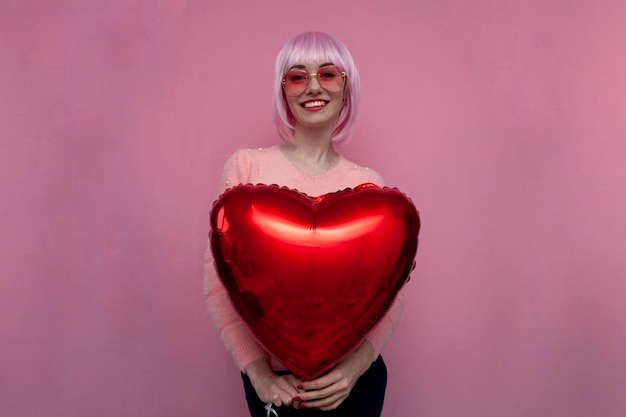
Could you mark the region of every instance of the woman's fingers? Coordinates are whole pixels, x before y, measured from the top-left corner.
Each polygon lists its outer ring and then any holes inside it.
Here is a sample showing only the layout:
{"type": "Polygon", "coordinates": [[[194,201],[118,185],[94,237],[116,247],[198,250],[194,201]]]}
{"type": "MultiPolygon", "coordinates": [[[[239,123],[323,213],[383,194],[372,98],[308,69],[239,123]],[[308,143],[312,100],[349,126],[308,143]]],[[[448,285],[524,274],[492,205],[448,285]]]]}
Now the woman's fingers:
{"type": "Polygon", "coordinates": [[[319,399],[306,401],[299,403],[298,408],[315,408],[326,411],[327,410],[331,410],[336,408],[349,396],[349,391],[339,391],[332,394],[328,396],[323,397],[319,399]]]}
{"type": "Polygon", "coordinates": [[[292,404],[294,398],[298,393],[296,386],[301,382],[298,380],[294,380],[286,376],[280,376],[274,375],[260,380],[256,388],[258,397],[264,402],[272,402],[275,406],[279,407],[284,405],[288,406],[292,404]]]}
{"type": "Polygon", "coordinates": [[[301,388],[305,391],[295,396],[294,401],[298,403],[298,408],[318,408],[325,411],[337,408],[348,396],[357,380],[362,373],[358,362],[359,356],[353,355],[345,359],[329,373],[315,380],[302,383],[301,388]]]}
{"type": "Polygon", "coordinates": [[[332,378],[335,382],[323,388],[298,393],[296,397],[293,398],[295,408],[318,408],[322,410],[328,410],[333,409],[340,405],[348,396],[350,392],[350,385],[343,382],[346,380],[332,378]]]}
{"type": "Polygon", "coordinates": [[[298,391],[296,387],[302,383],[301,379],[293,375],[277,375],[271,368],[267,360],[261,359],[248,364],[245,370],[260,400],[266,403],[272,403],[279,407],[285,405],[291,405],[293,401],[293,397],[297,395],[298,391]]]}
{"type": "Polygon", "coordinates": [[[298,395],[298,391],[292,380],[289,376],[282,376],[278,378],[273,387],[273,389],[276,393],[272,402],[278,407],[284,405],[288,406],[292,404],[294,397],[298,395]]]}

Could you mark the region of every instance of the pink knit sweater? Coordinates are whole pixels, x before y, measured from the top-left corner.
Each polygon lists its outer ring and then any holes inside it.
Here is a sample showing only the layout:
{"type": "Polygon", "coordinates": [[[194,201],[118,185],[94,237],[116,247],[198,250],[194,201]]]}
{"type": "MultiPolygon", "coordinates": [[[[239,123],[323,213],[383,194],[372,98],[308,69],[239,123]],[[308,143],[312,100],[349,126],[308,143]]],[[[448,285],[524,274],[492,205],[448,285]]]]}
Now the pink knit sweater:
{"type": "MultiPolygon", "coordinates": [[[[269,148],[238,150],[226,162],[220,186],[220,194],[226,189],[239,184],[275,184],[294,189],[313,197],[353,187],[368,182],[383,186],[384,182],[381,176],[373,170],[361,167],[342,158],[332,169],[318,176],[309,176],[300,171],[287,159],[277,145],[269,148]]],[[[258,343],[249,328],[234,309],[226,290],[217,275],[209,247],[206,252],[204,280],[205,296],[211,313],[221,333],[222,338],[227,348],[232,354],[236,363],[243,370],[250,362],[263,358],[269,358],[273,370],[285,370],[284,366],[258,343]]],[[[391,337],[400,318],[404,299],[402,291],[386,314],[366,336],[374,348],[375,359],[391,337]]]]}

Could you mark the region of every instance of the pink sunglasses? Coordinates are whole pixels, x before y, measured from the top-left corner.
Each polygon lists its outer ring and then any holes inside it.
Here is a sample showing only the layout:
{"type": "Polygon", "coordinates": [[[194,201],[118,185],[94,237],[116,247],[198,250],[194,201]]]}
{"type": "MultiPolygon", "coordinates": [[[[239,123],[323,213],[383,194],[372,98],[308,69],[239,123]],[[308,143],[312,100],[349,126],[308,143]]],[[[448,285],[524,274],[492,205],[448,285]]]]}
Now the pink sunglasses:
{"type": "Polygon", "coordinates": [[[287,72],[282,79],[282,83],[285,93],[290,96],[296,96],[302,94],[306,89],[311,78],[316,78],[321,87],[329,91],[339,91],[343,86],[347,74],[335,65],[328,65],[320,68],[316,73],[310,74],[301,69],[293,69],[287,72]]]}

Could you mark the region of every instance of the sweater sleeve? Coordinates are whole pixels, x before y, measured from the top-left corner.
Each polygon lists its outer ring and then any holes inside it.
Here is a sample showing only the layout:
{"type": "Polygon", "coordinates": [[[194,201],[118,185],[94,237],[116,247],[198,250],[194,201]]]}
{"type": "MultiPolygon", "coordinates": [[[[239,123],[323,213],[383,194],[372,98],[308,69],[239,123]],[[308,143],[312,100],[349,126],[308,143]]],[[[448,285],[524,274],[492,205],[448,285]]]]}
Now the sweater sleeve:
{"type": "MultiPolygon", "coordinates": [[[[210,312],[219,330],[225,345],[232,355],[235,362],[242,371],[249,363],[262,358],[269,358],[268,354],[258,342],[247,325],[241,318],[231,301],[227,291],[220,279],[215,268],[209,241],[207,245],[204,262],[204,294],[210,312]]],[[[250,154],[245,151],[237,151],[226,161],[220,184],[220,193],[235,185],[248,183],[250,168],[250,154]]]]}
{"type": "Polygon", "coordinates": [[[365,339],[371,343],[374,349],[374,360],[376,359],[387,344],[391,338],[400,320],[404,305],[404,292],[401,290],[393,302],[388,310],[377,324],[365,335],[365,339]]]}

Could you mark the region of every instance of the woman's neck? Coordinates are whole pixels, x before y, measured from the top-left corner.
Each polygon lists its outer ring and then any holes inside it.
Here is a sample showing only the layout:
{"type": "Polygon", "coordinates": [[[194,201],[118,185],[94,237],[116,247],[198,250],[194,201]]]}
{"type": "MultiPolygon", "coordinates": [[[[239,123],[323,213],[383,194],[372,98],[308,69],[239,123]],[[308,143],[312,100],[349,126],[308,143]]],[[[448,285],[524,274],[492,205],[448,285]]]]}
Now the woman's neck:
{"type": "Polygon", "coordinates": [[[298,169],[308,175],[320,175],[332,169],[339,161],[340,157],[334,149],[330,141],[324,144],[319,142],[315,143],[302,141],[297,141],[294,143],[285,143],[280,146],[283,153],[292,164],[298,169]]]}
{"type": "Polygon", "coordinates": [[[331,139],[332,131],[335,125],[309,127],[298,124],[296,124],[294,131],[294,139],[293,143],[288,142],[281,145],[281,149],[286,156],[295,167],[306,174],[311,175],[319,175],[324,173],[333,168],[339,162],[340,157],[335,150],[332,144],[331,139]]]}
{"type": "Polygon", "coordinates": [[[334,123],[321,126],[308,126],[300,124],[296,122],[294,129],[294,140],[297,145],[304,145],[308,147],[316,147],[327,148],[331,143],[332,133],[334,129],[334,123]]]}

